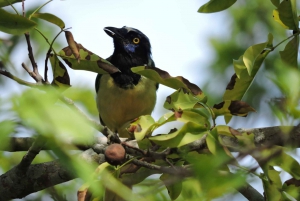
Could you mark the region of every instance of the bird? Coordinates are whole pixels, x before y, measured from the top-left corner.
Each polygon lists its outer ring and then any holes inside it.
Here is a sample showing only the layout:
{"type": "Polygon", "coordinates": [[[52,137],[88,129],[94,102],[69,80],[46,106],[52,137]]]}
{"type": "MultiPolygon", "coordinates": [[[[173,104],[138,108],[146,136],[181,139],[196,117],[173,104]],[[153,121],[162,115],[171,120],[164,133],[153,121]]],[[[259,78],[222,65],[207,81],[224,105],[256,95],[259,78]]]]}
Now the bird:
{"type": "Polygon", "coordinates": [[[104,28],[105,33],[113,39],[114,49],[113,54],[109,57],[106,60],[119,69],[119,72],[108,74],[98,74],[95,83],[95,87],[97,95],[96,100],[101,124],[108,127],[112,131],[119,134],[120,137],[130,138],[134,137],[132,135],[127,129],[132,121],[143,115],[147,115],[151,114],[155,106],[156,100],[156,92],[158,88],[158,83],[145,77],[131,71],[132,67],[147,65],[149,67],[156,67],[152,57],[150,40],[147,36],[137,29],[125,26],[121,28],[109,27],[104,28]]]}

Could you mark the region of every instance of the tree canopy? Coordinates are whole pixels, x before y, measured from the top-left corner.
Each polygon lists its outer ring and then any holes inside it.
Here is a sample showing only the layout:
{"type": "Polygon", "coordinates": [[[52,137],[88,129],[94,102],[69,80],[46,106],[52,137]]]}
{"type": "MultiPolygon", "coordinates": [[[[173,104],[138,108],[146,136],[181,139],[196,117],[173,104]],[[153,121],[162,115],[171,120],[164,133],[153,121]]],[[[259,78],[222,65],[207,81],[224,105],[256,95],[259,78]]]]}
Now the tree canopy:
{"type": "Polygon", "coordinates": [[[53,200],[68,200],[66,195],[71,194],[76,195],[79,201],[97,200],[212,200],[226,195],[239,193],[249,200],[300,200],[300,164],[294,157],[300,144],[299,114],[300,82],[300,73],[298,67],[299,31],[299,22],[296,0],[245,1],[229,0],[210,0],[198,9],[198,13],[212,13],[227,10],[232,18],[230,38],[226,39],[211,38],[210,41],[217,54],[210,67],[213,79],[209,78],[206,85],[200,87],[181,76],[172,76],[172,72],[168,72],[156,67],[151,69],[146,66],[132,67],[132,71],[175,90],[172,94],[166,95],[163,107],[169,111],[156,120],[150,115],[142,116],[132,122],[127,129],[135,139],[122,139],[98,122],[98,112],[95,105],[93,89],[71,87],[69,71],[75,70],[88,71],[103,74],[111,74],[119,71],[111,63],[89,50],[74,37],[70,29],[60,17],[53,14],[40,12],[50,1],[32,10],[25,11],[26,2],[19,0],[0,0],[0,31],[11,35],[8,39],[0,40],[0,82],[4,83],[8,79],[14,80],[16,85],[24,85],[29,89],[0,98],[0,167],[3,173],[0,177],[0,201],[26,197],[30,193],[41,192],[37,196],[50,195],[53,200]],[[272,111],[272,117],[266,121],[280,120],[281,125],[272,127],[246,128],[237,121],[229,126],[228,124],[237,118],[245,118],[253,112],[263,113],[265,98],[269,100],[267,104],[272,111]],[[28,59],[31,63],[22,63],[23,69],[18,68],[10,58],[19,44],[28,48],[28,59]],[[263,194],[249,184],[250,177],[255,177],[262,182],[263,194]],[[156,130],[163,127],[168,128],[170,121],[179,126],[164,133],[153,135],[156,130]],[[62,34],[68,43],[67,47],[61,48],[57,40],[62,34]],[[21,78],[20,70],[29,74],[34,81],[29,82],[21,78]],[[51,24],[57,26],[60,30],[56,33],[43,30],[51,24]],[[241,161],[250,156],[256,162],[242,166],[241,161]],[[284,180],[280,175],[281,171],[290,174],[290,179],[284,180]],[[44,66],[37,66],[36,58],[44,58],[44,66]],[[272,86],[282,93],[280,97],[274,97],[272,86]],[[216,118],[224,118],[226,125],[218,124],[216,118]],[[22,3],[22,10],[18,10],[13,6],[22,3]],[[246,17],[246,9],[251,9],[251,15],[246,17]],[[224,74],[229,69],[232,73],[230,77],[224,74]],[[265,84],[267,79],[273,85],[265,84]],[[223,95],[218,94],[221,87],[223,95]],[[40,74],[41,68],[45,74],[40,74]]]}

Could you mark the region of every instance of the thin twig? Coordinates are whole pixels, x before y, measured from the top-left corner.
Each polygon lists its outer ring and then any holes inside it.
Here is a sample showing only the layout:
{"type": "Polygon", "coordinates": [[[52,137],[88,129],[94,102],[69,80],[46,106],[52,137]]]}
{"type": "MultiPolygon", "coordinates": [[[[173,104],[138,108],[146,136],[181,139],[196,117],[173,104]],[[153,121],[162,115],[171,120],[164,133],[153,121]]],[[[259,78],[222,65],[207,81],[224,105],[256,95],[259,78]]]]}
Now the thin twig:
{"type": "Polygon", "coordinates": [[[1,74],[19,83],[19,84],[31,87],[38,87],[42,86],[36,83],[34,83],[28,82],[17,77],[13,75],[9,72],[4,70],[0,70],[0,74],[1,74]]]}
{"type": "Polygon", "coordinates": [[[25,33],[26,42],[27,42],[28,51],[28,55],[32,65],[33,69],[34,76],[31,75],[36,82],[40,83],[44,82],[43,78],[42,77],[39,73],[38,71],[38,67],[33,55],[33,52],[30,40],[30,36],[29,33],[25,33]]]}
{"type": "Polygon", "coordinates": [[[22,0],[22,9],[23,17],[25,17],[25,8],[24,1],[26,0],[22,0]]]}

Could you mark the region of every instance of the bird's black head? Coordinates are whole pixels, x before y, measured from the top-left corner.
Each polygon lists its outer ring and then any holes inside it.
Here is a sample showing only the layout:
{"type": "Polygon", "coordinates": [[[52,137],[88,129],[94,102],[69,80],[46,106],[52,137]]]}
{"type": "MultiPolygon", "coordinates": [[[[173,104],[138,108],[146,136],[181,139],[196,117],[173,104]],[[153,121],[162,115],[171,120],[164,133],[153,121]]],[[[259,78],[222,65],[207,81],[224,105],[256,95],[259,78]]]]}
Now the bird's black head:
{"type": "Polygon", "coordinates": [[[153,67],[155,66],[153,61],[151,57],[151,47],[150,42],[147,36],[137,29],[132,28],[124,26],[123,28],[105,27],[104,30],[107,34],[113,38],[114,44],[115,49],[113,53],[107,60],[111,62],[115,66],[121,71],[111,75],[118,86],[122,88],[130,88],[138,84],[141,77],[141,75],[133,73],[131,70],[132,67],[141,66],[145,65],[153,67]]]}
{"type": "Polygon", "coordinates": [[[147,36],[137,29],[125,26],[121,28],[109,27],[105,27],[104,30],[107,34],[113,38],[115,48],[114,53],[115,54],[122,54],[123,56],[127,56],[131,58],[133,63],[131,67],[147,64],[149,63],[149,59],[151,59],[151,47],[150,42],[147,36]]]}

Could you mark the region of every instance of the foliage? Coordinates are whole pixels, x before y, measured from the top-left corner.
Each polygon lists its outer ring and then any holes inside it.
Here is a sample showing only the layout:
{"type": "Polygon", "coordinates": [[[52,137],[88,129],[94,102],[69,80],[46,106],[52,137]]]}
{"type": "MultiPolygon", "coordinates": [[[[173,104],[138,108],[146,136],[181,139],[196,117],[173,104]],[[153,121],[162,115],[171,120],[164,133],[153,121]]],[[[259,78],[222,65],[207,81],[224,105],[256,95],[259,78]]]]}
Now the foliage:
{"type": "MultiPolygon", "coordinates": [[[[277,167],[291,175],[294,180],[300,180],[300,164],[287,153],[290,149],[277,146],[263,147],[257,151],[254,142],[254,133],[240,132],[226,125],[216,125],[216,117],[223,116],[228,124],[233,115],[244,117],[256,110],[242,99],[248,92],[264,61],[268,59],[268,55],[288,40],[283,50],[276,57],[281,58],[280,65],[276,65],[269,76],[285,96],[284,104],[273,106],[274,113],[280,120],[299,119],[300,112],[298,106],[300,77],[297,62],[298,58],[299,36],[298,20],[295,0],[277,1],[273,0],[268,3],[277,7],[273,12],[274,22],[279,24],[282,29],[292,30],[292,34],[274,45],[273,34],[266,35],[264,41],[246,48],[238,60],[233,60],[234,74],[229,81],[221,102],[209,102],[209,93],[205,94],[199,87],[181,76],[173,77],[167,72],[157,68],[150,69],[146,66],[133,67],[132,71],[176,90],[165,99],[164,107],[170,111],[156,121],[149,115],[140,117],[131,124],[127,131],[132,132],[139,146],[133,150],[143,154],[129,157],[124,164],[117,166],[110,165],[104,161],[100,165],[84,163],[69,149],[76,149],[68,142],[71,137],[75,143],[89,144],[95,134],[91,120],[74,108],[68,106],[68,98],[75,99],[90,116],[97,116],[95,104],[91,102],[93,95],[89,89],[70,89],[69,67],[74,70],[85,70],[97,73],[115,73],[119,70],[101,57],[91,52],[75,41],[71,32],[66,30],[64,21],[51,13],[38,13],[42,6],[30,13],[28,17],[10,13],[1,8],[0,13],[0,31],[11,34],[30,34],[37,31],[44,38],[49,47],[45,57],[45,70],[50,59],[54,80],[49,84],[46,69],[44,78],[38,78],[38,70],[33,76],[38,83],[21,83],[38,89],[26,90],[20,94],[15,94],[6,99],[0,99],[0,103],[12,103],[0,108],[1,113],[7,113],[6,119],[0,122],[1,142],[0,148],[5,150],[10,136],[22,128],[37,138],[46,141],[52,151],[46,156],[38,155],[33,162],[43,162],[57,158],[77,176],[85,182],[79,189],[77,194],[79,200],[116,200],[120,198],[127,200],[203,200],[211,200],[246,186],[246,178],[251,173],[250,167],[242,167],[223,141],[224,136],[236,139],[243,145],[242,158],[249,155],[257,161],[262,170],[261,174],[252,171],[262,182],[266,200],[299,200],[299,185],[289,185],[281,181],[277,167]],[[59,32],[51,42],[45,34],[37,29],[38,24],[31,18],[37,18],[53,24],[59,28],[59,32]],[[64,31],[68,46],[57,52],[54,47],[56,39],[64,31]],[[167,126],[171,121],[181,126],[166,133],[153,135],[156,129],[167,126]],[[195,151],[188,145],[205,139],[205,145],[195,151]],[[159,173],[159,179],[145,179],[159,173]],[[236,166],[237,171],[232,171],[230,165],[236,166]],[[134,191],[129,189],[134,185],[134,191]],[[166,199],[166,189],[169,197],[166,199]]],[[[197,11],[210,13],[227,9],[237,1],[210,0],[197,11]]],[[[6,171],[19,162],[11,160],[2,151],[0,156],[5,162],[0,164],[2,169],[6,171]]],[[[11,77],[7,71],[1,70],[1,74],[17,81],[16,77],[11,77]]],[[[14,5],[5,1],[0,1],[0,7],[14,5]]],[[[125,143],[124,147],[132,148],[125,143]]]]}

